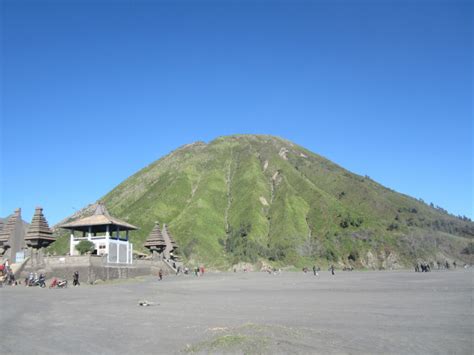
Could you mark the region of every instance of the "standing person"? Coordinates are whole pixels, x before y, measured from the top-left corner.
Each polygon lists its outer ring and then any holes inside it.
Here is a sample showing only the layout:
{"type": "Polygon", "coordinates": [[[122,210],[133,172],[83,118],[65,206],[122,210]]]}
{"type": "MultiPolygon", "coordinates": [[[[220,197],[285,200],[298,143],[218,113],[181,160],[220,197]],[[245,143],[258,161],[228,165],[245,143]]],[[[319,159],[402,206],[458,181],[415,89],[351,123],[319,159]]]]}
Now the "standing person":
{"type": "Polygon", "coordinates": [[[315,265],[313,265],[313,273],[315,277],[317,273],[316,270],[317,270],[315,265]]]}
{"type": "Polygon", "coordinates": [[[78,286],[80,285],[79,278],[79,272],[77,271],[75,271],[73,275],[73,286],[78,286]]]}
{"type": "Polygon", "coordinates": [[[163,276],[163,272],[162,269],[160,269],[158,274],[160,282],[161,281],[162,281],[163,276]]]}
{"type": "Polygon", "coordinates": [[[205,271],[204,266],[200,266],[200,272],[201,276],[203,276],[205,271]]]}
{"type": "Polygon", "coordinates": [[[332,266],[331,264],[330,271],[331,269],[331,274],[334,275],[335,275],[334,268],[333,264],[332,266]]]}

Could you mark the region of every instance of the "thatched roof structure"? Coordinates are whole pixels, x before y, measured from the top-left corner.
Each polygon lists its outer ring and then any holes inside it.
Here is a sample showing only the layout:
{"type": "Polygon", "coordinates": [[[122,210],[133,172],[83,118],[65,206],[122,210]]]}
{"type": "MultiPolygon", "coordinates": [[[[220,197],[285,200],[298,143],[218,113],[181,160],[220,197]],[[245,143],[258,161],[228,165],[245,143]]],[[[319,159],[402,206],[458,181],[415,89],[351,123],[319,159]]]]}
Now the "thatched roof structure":
{"type": "Polygon", "coordinates": [[[172,251],[178,248],[178,246],[176,242],[170,233],[166,224],[164,224],[163,227],[163,234],[169,241],[170,247],[171,245],[171,250],[169,251],[172,251]]]}
{"type": "Polygon", "coordinates": [[[166,243],[161,231],[160,228],[159,222],[155,222],[155,225],[152,230],[145,243],[144,244],[145,247],[152,251],[155,250],[159,252],[162,252],[166,247],[166,243]]]}
{"type": "Polygon", "coordinates": [[[177,256],[176,254],[178,247],[176,242],[169,232],[169,231],[166,224],[163,225],[163,229],[162,231],[163,237],[166,243],[166,247],[164,251],[164,257],[167,259],[172,259],[177,260],[177,256]]]}
{"type": "Polygon", "coordinates": [[[123,221],[111,216],[108,212],[106,208],[102,203],[98,203],[94,213],[92,216],[86,217],[67,223],[60,225],[60,227],[66,229],[84,231],[88,231],[88,228],[91,227],[93,232],[105,232],[108,226],[117,227],[121,230],[137,230],[138,227],[123,221]]]}
{"type": "Polygon", "coordinates": [[[45,247],[52,243],[55,239],[52,234],[51,230],[46,219],[43,214],[43,209],[40,207],[36,207],[34,215],[25,237],[25,240],[28,246],[35,248],[40,248],[45,247]]]}
{"type": "Polygon", "coordinates": [[[2,252],[4,257],[8,257],[12,263],[16,261],[16,253],[20,251],[24,248],[25,244],[25,226],[22,220],[21,215],[21,209],[19,208],[15,210],[13,215],[9,217],[3,228],[0,232],[0,255],[2,252]]]}
{"type": "Polygon", "coordinates": [[[7,221],[3,226],[3,227],[0,232],[0,245],[7,245],[10,239],[10,238],[14,232],[18,222],[19,220],[21,223],[21,209],[19,208],[14,211],[13,215],[10,216],[7,221]]]}

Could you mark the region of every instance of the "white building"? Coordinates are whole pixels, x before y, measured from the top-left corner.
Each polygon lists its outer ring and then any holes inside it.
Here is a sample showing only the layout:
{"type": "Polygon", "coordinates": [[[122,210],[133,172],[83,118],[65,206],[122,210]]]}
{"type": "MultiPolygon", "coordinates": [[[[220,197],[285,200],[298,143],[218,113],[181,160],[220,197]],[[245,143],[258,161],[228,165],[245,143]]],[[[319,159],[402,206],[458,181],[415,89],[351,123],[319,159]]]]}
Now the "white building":
{"type": "Polygon", "coordinates": [[[129,231],[138,229],[137,227],[113,217],[109,214],[105,207],[102,203],[99,202],[93,215],[88,217],[83,218],[61,225],[60,227],[71,231],[70,240],[70,255],[80,255],[75,246],[82,240],[88,240],[95,244],[95,248],[94,254],[101,255],[107,255],[107,261],[111,263],[132,264],[133,245],[129,241],[129,231]]]}

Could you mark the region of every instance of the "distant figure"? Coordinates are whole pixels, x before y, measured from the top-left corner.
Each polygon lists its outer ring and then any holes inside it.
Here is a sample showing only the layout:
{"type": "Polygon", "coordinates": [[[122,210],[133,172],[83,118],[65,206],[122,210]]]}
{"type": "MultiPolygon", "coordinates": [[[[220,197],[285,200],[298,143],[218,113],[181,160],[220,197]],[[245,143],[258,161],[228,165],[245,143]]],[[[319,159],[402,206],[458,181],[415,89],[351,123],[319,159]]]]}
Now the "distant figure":
{"type": "Polygon", "coordinates": [[[457,266],[456,262],[454,260],[453,262],[453,267],[456,268],[457,266]]]}
{"type": "Polygon", "coordinates": [[[316,275],[316,267],[314,264],[313,269],[313,273],[315,277],[316,275]]]}
{"type": "Polygon", "coordinates": [[[77,271],[75,271],[73,275],[73,286],[78,286],[80,285],[79,278],[79,272],[77,271]]]}
{"type": "Polygon", "coordinates": [[[450,267],[450,265],[448,261],[446,259],[445,264],[446,269],[449,269],[450,267]]]}
{"type": "Polygon", "coordinates": [[[331,265],[330,270],[331,270],[331,274],[334,275],[335,275],[334,269],[335,270],[333,265],[331,265]]]}
{"type": "Polygon", "coordinates": [[[160,269],[158,274],[159,278],[160,282],[161,281],[163,277],[163,273],[162,269],[160,269]]]}
{"type": "Polygon", "coordinates": [[[200,268],[200,272],[201,276],[203,276],[205,271],[204,266],[201,266],[200,268]]]}

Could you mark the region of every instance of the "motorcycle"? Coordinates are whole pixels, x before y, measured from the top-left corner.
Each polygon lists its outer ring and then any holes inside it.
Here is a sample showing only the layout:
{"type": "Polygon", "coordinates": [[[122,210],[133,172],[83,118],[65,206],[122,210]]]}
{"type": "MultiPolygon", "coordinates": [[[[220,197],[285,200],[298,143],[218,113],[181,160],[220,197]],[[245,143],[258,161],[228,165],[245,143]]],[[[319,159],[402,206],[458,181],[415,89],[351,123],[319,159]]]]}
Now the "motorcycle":
{"type": "Polygon", "coordinates": [[[42,273],[38,278],[30,280],[28,286],[38,286],[42,288],[46,288],[45,277],[42,273]]]}
{"type": "Polygon", "coordinates": [[[54,278],[51,283],[49,287],[50,288],[67,288],[68,284],[68,281],[66,280],[59,280],[56,278],[54,278]]]}

